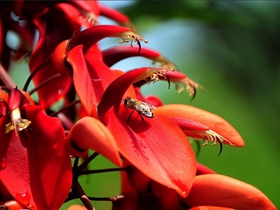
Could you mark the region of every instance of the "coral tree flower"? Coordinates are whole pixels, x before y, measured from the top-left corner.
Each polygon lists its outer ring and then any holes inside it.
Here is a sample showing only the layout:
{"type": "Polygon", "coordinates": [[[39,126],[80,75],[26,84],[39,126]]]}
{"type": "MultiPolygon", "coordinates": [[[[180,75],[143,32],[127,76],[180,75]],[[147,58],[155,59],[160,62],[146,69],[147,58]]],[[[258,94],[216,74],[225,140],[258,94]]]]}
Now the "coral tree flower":
{"type": "MultiPolygon", "coordinates": [[[[198,88],[205,89],[182,72],[176,71],[176,66],[158,52],[141,46],[142,42],[148,42],[138,34],[128,17],[113,9],[99,5],[97,1],[71,1],[38,2],[18,1],[5,3],[6,9],[0,8],[4,18],[0,17],[0,40],[5,40],[6,33],[11,29],[24,40],[18,49],[14,49],[14,60],[30,53],[30,76],[23,90],[27,90],[28,83],[32,80],[35,85],[35,90],[38,94],[39,101],[35,103],[27,92],[6,85],[6,91],[0,90],[0,189],[3,202],[0,208],[59,209],[64,202],[73,199],[80,198],[87,209],[94,209],[78,180],[79,175],[94,173],[86,168],[91,160],[99,153],[122,169],[122,195],[110,200],[114,202],[113,209],[193,209],[217,210],[233,208],[244,209],[275,209],[274,205],[258,190],[249,184],[221,175],[198,163],[188,138],[200,139],[206,143],[219,144],[221,153],[223,144],[240,147],[244,146],[244,141],[237,131],[224,119],[212,113],[188,105],[176,104],[165,105],[155,96],[142,96],[141,87],[163,80],[174,84],[179,93],[186,90],[193,100],[198,88]],[[119,61],[134,56],[141,56],[150,60],[157,66],[134,69],[127,72],[111,69],[112,65],[119,61]],[[103,50],[99,48],[98,41],[111,37],[121,38],[120,44],[129,43],[131,46],[116,46],[103,50]],[[100,15],[110,18],[120,25],[99,25],[98,20],[100,15]],[[63,98],[63,107],[58,111],[54,111],[53,105],[63,98]],[[89,148],[96,152],[87,158],[89,148]],[[76,158],[71,167],[70,155],[76,158]],[[74,106],[80,102],[79,112],[74,106]],[[86,160],[79,165],[79,157],[86,160]],[[47,112],[59,117],[50,117],[47,112]]],[[[0,41],[0,58],[6,69],[9,65],[10,49],[0,41]]],[[[74,204],[70,209],[86,209],[74,204]]]]}
{"type": "MultiPolygon", "coordinates": [[[[7,114],[0,119],[0,156],[1,164],[0,172],[1,180],[12,196],[21,204],[30,209],[58,209],[62,204],[66,198],[70,189],[71,183],[71,162],[68,154],[64,146],[65,136],[61,123],[58,119],[47,116],[44,110],[41,106],[31,105],[34,103],[29,101],[19,89],[12,89],[9,95],[9,99],[5,102],[10,105],[8,106],[11,117],[7,114]],[[18,117],[24,115],[25,120],[18,117]]],[[[1,90],[1,95],[5,94],[1,90]]]]}

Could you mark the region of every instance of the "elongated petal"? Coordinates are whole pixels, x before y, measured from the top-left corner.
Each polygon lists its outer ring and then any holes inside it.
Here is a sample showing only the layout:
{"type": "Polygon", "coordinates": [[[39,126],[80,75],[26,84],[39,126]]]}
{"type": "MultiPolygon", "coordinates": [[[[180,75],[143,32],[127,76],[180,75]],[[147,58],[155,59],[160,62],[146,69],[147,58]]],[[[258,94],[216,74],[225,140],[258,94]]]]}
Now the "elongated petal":
{"type": "Polygon", "coordinates": [[[225,207],[243,210],[265,210],[276,210],[276,208],[270,200],[258,189],[251,185],[233,178],[222,175],[214,174],[209,174],[205,175],[196,176],[194,183],[190,192],[188,196],[184,201],[191,207],[196,206],[216,206],[225,207]]]}
{"type": "Polygon", "coordinates": [[[95,86],[96,88],[101,87],[99,88],[103,89],[102,86],[101,81],[92,81],[90,76],[82,50],[82,45],[80,45],[70,51],[67,60],[72,66],[73,70],[73,80],[77,94],[83,106],[88,114],[88,115],[97,116],[96,107],[96,106],[98,99],[96,96],[95,91],[93,87],[93,82],[95,82],[95,86]]]}
{"type": "MultiPolygon", "coordinates": [[[[187,196],[191,186],[196,170],[196,162],[194,153],[184,134],[178,126],[166,117],[159,116],[152,119],[146,119],[144,123],[141,119],[132,117],[129,123],[130,127],[121,119],[115,115],[114,109],[110,109],[108,116],[108,127],[116,138],[119,149],[123,156],[136,167],[147,176],[164,185],[174,189],[182,196],[187,196]]],[[[126,109],[122,106],[124,113],[126,109]]]]}
{"type": "Polygon", "coordinates": [[[70,50],[76,46],[81,45],[85,46],[84,47],[83,49],[85,53],[91,46],[95,44],[100,40],[106,37],[122,37],[122,35],[126,32],[130,32],[130,29],[125,27],[110,25],[99,25],[87,29],[76,34],[70,41],[68,46],[69,50],[70,50]]]}
{"type": "Polygon", "coordinates": [[[223,137],[229,141],[225,141],[223,142],[226,143],[230,142],[235,146],[240,147],[244,146],[244,142],[241,136],[240,135],[233,126],[232,126],[224,119],[219,116],[201,109],[192,106],[180,104],[171,104],[169,105],[165,105],[154,110],[154,114],[156,114],[166,116],[172,118],[183,118],[197,122],[209,127],[212,130],[223,137]]]}
{"type": "Polygon", "coordinates": [[[82,150],[87,149],[91,149],[101,154],[110,160],[117,165],[120,166],[122,165],[119,155],[118,150],[115,139],[108,129],[99,121],[94,118],[90,117],[85,117],[80,119],[71,130],[67,137],[68,142],[71,146],[71,141],[82,150]]]}
{"type": "Polygon", "coordinates": [[[55,118],[48,117],[40,106],[28,106],[25,108],[26,116],[32,123],[29,128],[21,131],[17,137],[14,131],[7,134],[4,133],[4,126],[0,126],[0,144],[1,160],[5,160],[5,167],[1,167],[1,180],[6,187],[16,200],[28,208],[35,209],[47,209],[54,210],[59,208],[65,200],[69,192],[72,181],[72,171],[70,158],[65,148],[65,135],[61,124],[59,120],[55,118]]]}
{"type": "Polygon", "coordinates": [[[154,50],[148,49],[150,48],[141,47],[140,51],[136,48],[128,46],[115,46],[110,48],[103,51],[102,50],[103,60],[106,64],[106,65],[111,66],[118,62],[119,61],[123,60],[123,59],[135,56],[140,56],[149,59],[153,61],[153,63],[159,63],[161,67],[165,67],[171,69],[176,69],[175,65],[167,59],[164,57],[158,52],[154,50]]]}

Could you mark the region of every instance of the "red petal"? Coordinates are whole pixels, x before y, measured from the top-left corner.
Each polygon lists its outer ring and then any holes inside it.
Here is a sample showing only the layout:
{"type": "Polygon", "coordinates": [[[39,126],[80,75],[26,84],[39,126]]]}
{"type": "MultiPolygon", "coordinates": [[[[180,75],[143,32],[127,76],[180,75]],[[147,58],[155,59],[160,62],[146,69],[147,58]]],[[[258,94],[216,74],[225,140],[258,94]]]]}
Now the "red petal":
{"type": "MultiPolygon", "coordinates": [[[[99,98],[96,97],[95,90],[93,86],[93,83],[90,76],[82,50],[83,46],[80,45],[70,51],[67,60],[72,66],[73,70],[73,80],[77,94],[83,106],[88,114],[89,116],[92,112],[92,116],[97,116],[96,106],[99,99],[99,98]]],[[[100,88],[103,89],[101,81],[96,81],[94,85],[96,89],[100,88]]],[[[103,92],[99,92],[99,96],[103,92]]]]}
{"type": "MultiPolygon", "coordinates": [[[[244,142],[241,136],[240,135],[233,126],[232,126],[224,119],[219,116],[201,109],[192,106],[180,104],[171,104],[169,105],[165,105],[154,110],[154,114],[166,116],[172,118],[183,118],[197,122],[209,127],[209,128],[228,140],[233,144],[236,146],[240,147],[244,146],[244,142]]],[[[228,141],[224,141],[225,144],[228,141]]]]}
{"type": "Polygon", "coordinates": [[[111,66],[120,61],[127,58],[135,56],[141,56],[152,60],[156,60],[161,55],[160,53],[150,49],[142,47],[141,48],[140,52],[138,48],[136,48],[129,46],[116,46],[112,47],[103,51],[102,53],[104,58],[104,63],[105,61],[106,65],[111,66]]]}
{"type": "MultiPolygon", "coordinates": [[[[58,44],[63,41],[70,38],[74,31],[79,31],[79,25],[69,21],[64,13],[58,9],[47,10],[47,9],[35,18],[34,22],[38,29],[39,33],[39,39],[37,44],[35,48],[32,53],[29,64],[30,69],[31,73],[40,67],[40,69],[33,78],[36,87],[42,83],[47,79],[59,73],[49,62],[48,58],[58,44]],[[63,25],[65,30],[58,31],[53,29],[59,28],[63,25]]],[[[71,79],[68,75],[64,75],[60,77],[53,80],[49,83],[37,90],[40,100],[40,104],[47,108],[60,99],[66,94],[70,87],[71,83],[71,79]]]]}
{"type": "Polygon", "coordinates": [[[31,129],[26,129],[20,132],[20,136],[15,136],[14,131],[4,135],[4,126],[1,126],[1,154],[5,155],[6,166],[1,172],[1,180],[15,199],[29,208],[34,209],[59,209],[65,200],[70,190],[72,179],[72,171],[70,158],[66,151],[64,146],[65,136],[62,126],[59,120],[55,118],[48,117],[40,106],[26,106],[26,118],[33,122],[29,127],[31,129]]]}
{"type": "Polygon", "coordinates": [[[117,165],[120,166],[122,165],[119,155],[118,150],[115,139],[107,128],[99,121],[94,118],[90,117],[85,117],[80,119],[71,130],[67,137],[67,141],[73,141],[75,145],[82,149],[91,149],[101,154],[110,160],[117,165]]]}
{"type": "Polygon", "coordinates": [[[83,49],[85,53],[91,46],[95,44],[100,40],[106,37],[120,37],[122,33],[131,31],[130,30],[130,29],[125,27],[110,25],[99,25],[87,29],[82,31],[78,33],[72,38],[70,39],[68,47],[70,50],[76,46],[81,45],[85,46],[84,47],[83,49]]]}
{"type": "Polygon", "coordinates": [[[146,123],[142,122],[141,119],[133,119],[128,123],[134,128],[131,128],[121,119],[116,116],[113,109],[110,109],[108,115],[108,127],[116,138],[119,149],[123,156],[130,162],[147,176],[164,185],[174,189],[182,196],[186,196],[190,189],[196,170],[196,165],[195,156],[193,151],[184,134],[177,125],[167,118],[158,116],[153,119],[146,119],[146,123]]]}
{"type": "Polygon", "coordinates": [[[184,201],[191,207],[196,206],[216,206],[232,208],[236,209],[249,210],[265,210],[276,210],[276,208],[270,200],[259,190],[253,186],[244,182],[237,180],[233,178],[222,175],[214,174],[209,174],[205,175],[196,176],[191,190],[188,196],[184,201]]]}

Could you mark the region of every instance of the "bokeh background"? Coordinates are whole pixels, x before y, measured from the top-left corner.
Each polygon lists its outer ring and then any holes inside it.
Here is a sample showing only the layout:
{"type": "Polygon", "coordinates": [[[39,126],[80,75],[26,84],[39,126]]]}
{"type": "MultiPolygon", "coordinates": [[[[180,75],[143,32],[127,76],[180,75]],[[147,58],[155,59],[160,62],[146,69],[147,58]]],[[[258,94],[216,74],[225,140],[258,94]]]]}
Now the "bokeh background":
{"type": "MultiPolygon", "coordinates": [[[[178,95],[173,85],[169,90],[166,83],[162,82],[144,87],[142,92],[147,95],[152,94],[159,96],[166,103],[186,103],[204,109],[221,116],[231,123],[242,135],[246,143],[245,148],[224,147],[222,154],[218,157],[219,146],[203,146],[197,160],[210,167],[217,172],[230,176],[254,185],[266,194],[279,209],[280,207],[280,154],[280,96],[280,5],[280,1],[155,1],[101,1],[101,3],[117,8],[129,16],[143,37],[149,41],[145,46],[159,51],[177,65],[178,69],[200,84],[204,86],[207,92],[199,90],[195,99],[191,101],[186,91],[178,95]]],[[[86,176],[81,178],[86,192],[92,196],[113,196],[119,193],[118,173],[108,173],[106,174],[86,176]]],[[[151,62],[142,58],[133,58],[120,62],[113,67],[126,70],[142,66],[150,66],[151,62]]],[[[111,163],[99,156],[90,167],[92,169],[114,167],[111,163]]],[[[100,44],[103,49],[118,43],[113,39],[107,39],[100,44]]],[[[103,202],[94,202],[96,209],[110,209],[110,204],[103,202]]],[[[107,19],[100,19],[100,23],[108,23],[107,19]]],[[[62,208],[66,209],[69,203],[62,208]]]]}

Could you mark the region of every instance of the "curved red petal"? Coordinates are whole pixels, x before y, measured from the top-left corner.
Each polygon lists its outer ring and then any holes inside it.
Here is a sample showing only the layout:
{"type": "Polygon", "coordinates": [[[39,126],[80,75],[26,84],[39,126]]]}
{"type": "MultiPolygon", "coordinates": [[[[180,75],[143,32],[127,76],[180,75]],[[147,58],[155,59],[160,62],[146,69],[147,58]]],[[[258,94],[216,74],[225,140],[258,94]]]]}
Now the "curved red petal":
{"type": "Polygon", "coordinates": [[[82,50],[83,46],[79,45],[69,52],[67,60],[71,65],[73,69],[73,80],[76,91],[79,98],[88,115],[92,114],[93,116],[97,116],[96,105],[99,100],[98,96],[100,96],[103,92],[102,81],[92,81],[90,76],[82,50]],[[101,89],[101,92],[97,91],[101,89]],[[98,95],[97,97],[96,95],[96,91],[98,95]]]}
{"type": "Polygon", "coordinates": [[[68,45],[68,49],[70,50],[76,46],[80,45],[84,45],[83,51],[86,52],[91,46],[95,44],[100,40],[106,37],[116,37],[121,36],[122,33],[131,31],[130,30],[130,29],[125,27],[110,25],[99,25],[92,27],[82,31],[78,33],[73,37],[70,40],[68,45]]]}
{"type": "Polygon", "coordinates": [[[191,207],[196,206],[216,206],[232,208],[236,209],[249,210],[264,210],[262,209],[271,210],[276,210],[276,208],[272,202],[258,189],[251,185],[233,178],[222,175],[216,174],[209,174],[205,175],[196,176],[191,190],[188,196],[184,201],[191,207]]]}
{"type": "Polygon", "coordinates": [[[194,153],[184,134],[178,126],[166,117],[158,116],[153,119],[147,119],[145,124],[141,119],[132,119],[128,124],[134,128],[129,127],[123,120],[116,116],[115,112],[113,108],[109,110],[108,117],[108,127],[116,138],[119,149],[123,156],[136,167],[147,176],[164,185],[174,189],[182,196],[186,196],[190,190],[196,170],[196,162],[194,153]]]}
{"type": "Polygon", "coordinates": [[[138,48],[133,48],[130,46],[115,46],[113,47],[112,47],[103,51],[102,50],[103,59],[104,63],[109,66],[111,66],[120,61],[127,58],[135,56],[141,56],[152,60],[156,60],[161,55],[159,52],[143,47],[142,46],[140,52],[138,48]]]}
{"type": "MultiPolygon", "coordinates": [[[[172,118],[183,118],[197,122],[209,127],[209,128],[228,140],[229,141],[235,146],[240,147],[244,146],[244,141],[240,135],[233,126],[229,124],[226,120],[217,115],[201,109],[192,106],[180,104],[171,104],[169,105],[165,105],[154,110],[154,114],[156,114],[166,116],[172,118]]],[[[229,143],[226,141],[224,141],[224,143],[229,143]]]]}
{"type": "Polygon", "coordinates": [[[84,117],[77,122],[71,130],[67,137],[68,142],[71,144],[71,140],[77,146],[81,149],[91,149],[99,153],[107,158],[117,165],[121,167],[122,163],[119,156],[118,149],[116,142],[113,136],[107,128],[99,121],[94,118],[90,117],[84,117]]]}
{"type": "Polygon", "coordinates": [[[48,117],[40,106],[28,106],[25,108],[26,118],[32,121],[30,129],[26,129],[20,132],[20,136],[16,136],[13,131],[5,135],[1,125],[1,143],[6,142],[5,150],[1,149],[1,154],[5,154],[6,167],[1,170],[1,179],[4,184],[17,201],[29,208],[34,209],[58,209],[64,202],[69,192],[72,181],[72,171],[70,158],[65,149],[65,135],[61,123],[58,119],[49,117],[48,117]]]}

